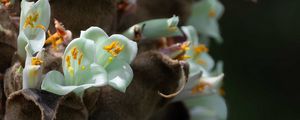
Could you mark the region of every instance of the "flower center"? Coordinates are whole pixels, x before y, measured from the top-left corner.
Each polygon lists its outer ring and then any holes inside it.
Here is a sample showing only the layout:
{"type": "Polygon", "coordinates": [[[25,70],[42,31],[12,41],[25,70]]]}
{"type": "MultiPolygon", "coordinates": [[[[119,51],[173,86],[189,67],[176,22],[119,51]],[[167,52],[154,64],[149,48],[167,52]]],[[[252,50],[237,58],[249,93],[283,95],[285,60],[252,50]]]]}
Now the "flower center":
{"type": "Polygon", "coordinates": [[[107,51],[109,53],[114,57],[115,57],[124,49],[124,45],[121,45],[120,42],[116,41],[114,41],[110,44],[105,46],[104,47],[103,49],[107,51]]]}
{"type": "Polygon", "coordinates": [[[174,59],[181,60],[186,60],[190,58],[192,58],[188,55],[187,55],[184,53],[190,49],[189,45],[190,47],[190,42],[186,42],[182,43],[182,45],[180,47],[180,48],[183,52],[184,54],[180,55],[174,59]]]}
{"type": "Polygon", "coordinates": [[[200,83],[194,87],[192,89],[192,94],[200,93],[204,91],[206,88],[206,87],[210,87],[211,85],[207,83],[201,82],[203,83],[200,83]]]}
{"type": "Polygon", "coordinates": [[[29,25],[30,28],[34,28],[34,23],[38,21],[37,20],[39,16],[40,15],[36,12],[33,12],[35,13],[31,13],[28,17],[27,15],[25,22],[23,26],[23,29],[27,28],[29,25]]]}
{"type": "Polygon", "coordinates": [[[80,51],[75,47],[71,49],[71,53],[70,54],[72,55],[67,55],[65,59],[65,60],[67,67],[68,71],[72,77],[74,74],[74,66],[71,65],[71,62],[74,62],[78,64],[78,68],[80,68],[82,69],[80,70],[85,70],[85,66],[83,65],[80,64],[82,63],[83,56],[84,56],[82,52],[80,51]],[[76,61],[77,59],[77,63],[76,61]],[[79,66],[81,65],[81,66],[81,67],[79,66]]]}
{"type": "Polygon", "coordinates": [[[31,59],[31,64],[34,65],[41,65],[43,62],[40,58],[34,57],[31,59]]]}
{"type": "Polygon", "coordinates": [[[78,51],[76,47],[72,49],[71,52],[73,59],[76,60],[77,59],[78,51]]]}
{"type": "Polygon", "coordinates": [[[216,15],[216,10],[214,9],[210,9],[209,13],[208,14],[209,17],[215,17],[216,15]]]}
{"type": "Polygon", "coordinates": [[[208,52],[208,48],[203,44],[199,44],[199,45],[194,47],[194,52],[196,57],[197,56],[204,52],[208,52]]]}

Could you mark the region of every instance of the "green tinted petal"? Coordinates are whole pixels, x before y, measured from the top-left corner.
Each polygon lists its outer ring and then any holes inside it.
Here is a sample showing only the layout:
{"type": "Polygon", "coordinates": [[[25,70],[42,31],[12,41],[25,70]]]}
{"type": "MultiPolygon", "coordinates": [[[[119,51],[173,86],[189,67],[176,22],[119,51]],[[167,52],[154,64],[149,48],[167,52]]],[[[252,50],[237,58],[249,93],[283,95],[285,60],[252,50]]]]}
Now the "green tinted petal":
{"type": "Polygon", "coordinates": [[[111,41],[115,40],[119,41],[123,46],[124,44],[124,47],[120,54],[118,55],[118,59],[122,60],[128,63],[131,63],[135,57],[137,53],[137,43],[133,41],[122,35],[116,34],[115,34],[109,37],[110,42],[111,41]]]}
{"type": "MultiPolygon", "coordinates": [[[[29,51],[32,51],[29,46],[28,44],[25,48],[26,54],[27,54],[25,62],[25,67],[23,71],[23,89],[30,88],[35,88],[39,89],[40,88],[43,66],[39,65],[32,65],[31,61],[33,56],[32,57],[32,53],[29,51]]],[[[43,49],[37,53],[36,57],[42,60],[43,60],[44,55],[44,51],[43,49]]]]}
{"type": "Polygon", "coordinates": [[[108,80],[109,80],[108,84],[118,90],[125,93],[126,89],[131,82],[133,77],[133,72],[131,68],[128,63],[122,61],[117,59],[116,59],[106,68],[108,75],[108,80]]]}
{"type": "Polygon", "coordinates": [[[92,77],[90,81],[87,82],[93,84],[94,84],[95,88],[96,87],[107,85],[108,80],[107,76],[107,72],[106,71],[103,67],[99,65],[94,63],[95,64],[91,64],[91,70],[90,72],[92,73],[92,77]]]}
{"type": "Polygon", "coordinates": [[[211,88],[208,89],[212,89],[206,92],[219,92],[217,91],[221,88],[222,84],[222,81],[224,76],[223,72],[222,74],[220,74],[216,76],[203,76],[200,80],[199,82],[203,82],[207,83],[211,85],[211,88]]]}
{"type": "MultiPolygon", "coordinates": [[[[50,7],[49,0],[39,0],[34,4],[33,5],[28,12],[26,16],[31,15],[29,14],[36,13],[36,11],[39,15],[39,16],[35,24],[35,26],[38,25],[43,25],[47,31],[50,21],[51,12],[50,7]]],[[[22,25],[21,27],[23,27],[22,25]]]]}
{"type": "Polygon", "coordinates": [[[83,38],[77,38],[70,42],[65,51],[62,64],[63,69],[66,80],[67,85],[73,85],[82,83],[83,81],[87,81],[91,78],[91,74],[89,71],[90,67],[89,69],[90,64],[94,63],[95,48],[94,41],[83,38]],[[67,58],[68,57],[70,58],[70,62],[68,65],[67,58]],[[72,51],[77,51],[77,54],[72,54],[72,51]],[[70,65],[69,67],[67,66],[70,65]]]}
{"type": "Polygon", "coordinates": [[[34,53],[40,51],[41,51],[41,50],[43,47],[45,43],[46,36],[45,32],[41,29],[37,29],[37,34],[27,34],[26,36],[28,39],[29,48],[30,46],[31,48],[32,49],[34,53]]]}
{"type": "Polygon", "coordinates": [[[215,63],[212,57],[206,52],[202,53],[201,54],[199,57],[201,59],[206,62],[205,63],[205,64],[202,65],[206,70],[210,72],[215,65],[215,63]]]}
{"type": "Polygon", "coordinates": [[[22,27],[19,27],[19,31],[22,31],[24,24],[24,23],[26,19],[27,14],[30,9],[34,3],[35,2],[27,2],[27,0],[22,0],[21,3],[21,9],[20,22],[20,26],[22,27]]]}
{"type": "Polygon", "coordinates": [[[204,71],[204,70],[203,66],[199,65],[199,64],[192,60],[188,60],[189,66],[189,77],[192,77],[204,71]]]}
{"type": "Polygon", "coordinates": [[[91,27],[89,28],[85,31],[81,31],[80,37],[83,38],[89,39],[94,41],[97,45],[101,44],[107,40],[108,36],[105,32],[105,31],[98,27],[91,27]]]}
{"type": "Polygon", "coordinates": [[[224,8],[223,7],[221,3],[217,0],[204,0],[195,3],[192,8],[192,13],[187,23],[188,25],[192,25],[196,28],[199,33],[203,35],[212,37],[216,39],[218,43],[219,42],[222,42],[222,39],[220,33],[218,24],[218,20],[221,16],[223,13],[224,8]],[[216,15],[214,16],[209,16],[209,14],[211,10],[214,10],[216,15]]]}
{"type": "Polygon", "coordinates": [[[20,31],[17,41],[17,47],[18,45],[17,52],[18,54],[24,61],[26,57],[25,45],[26,46],[28,42],[27,43],[28,40],[23,31],[20,31]]]}
{"type": "Polygon", "coordinates": [[[183,32],[184,32],[187,37],[187,40],[191,42],[190,44],[193,45],[198,45],[199,43],[198,39],[199,41],[198,35],[196,29],[192,26],[184,26],[182,27],[181,27],[183,32]]]}
{"type": "Polygon", "coordinates": [[[168,19],[167,18],[150,20],[140,23],[137,24],[131,27],[126,31],[122,34],[124,35],[130,39],[134,39],[134,28],[137,26],[142,29],[142,35],[144,39],[147,38],[151,39],[163,37],[167,37],[179,35],[182,35],[180,31],[177,26],[179,19],[177,16],[174,16],[168,19]]]}
{"type": "Polygon", "coordinates": [[[128,63],[131,63],[135,57],[137,53],[137,43],[129,39],[122,35],[116,34],[115,34],[111,36],[102,44],[101,45],[97,45],[98,48],[102,48],[101,49],[97,49],[96,54],[96,63],[104,67],[111,63],[109,59],[110,58],[116,59],[115,58],[115,57],[110,54],[108,51],[104,50],[104,47],[109,45],[113,43],[113,42],[117,42],[119,43],[119,47],[123,47],[123,49],[116,57],[117,58],[128,63]]]}
{"type": "Polygon", "coordinates": [[[65,80],[63,75],[60,72],[56,71],[51,71],[47,73],[42,83],[41,88],[43,90],[56,94],[60,95],[64,95],[69,93],[75,89],[79,87],[77,86],[64,86],[64,80],[65,80]]]}
{"type": "Polygon", "coordinates": [[[227,116],[227,107],[225,102],[223,98],[220,96],[216,94],[213,95],[205,96],[198,97],[193,99],[189,99],[184,101],[185,104],[189,110],[190,116],[191,116],[191,120],[226,120],[227,116]]]}
{"type": "Polygon", "coordinates": [[[26,65],[24,69],[23,70],[23,89],[31,88],[35,88],[39,89],[40,87],[41,78],[42,74],[42,70],[40,65],[26,65]]]}

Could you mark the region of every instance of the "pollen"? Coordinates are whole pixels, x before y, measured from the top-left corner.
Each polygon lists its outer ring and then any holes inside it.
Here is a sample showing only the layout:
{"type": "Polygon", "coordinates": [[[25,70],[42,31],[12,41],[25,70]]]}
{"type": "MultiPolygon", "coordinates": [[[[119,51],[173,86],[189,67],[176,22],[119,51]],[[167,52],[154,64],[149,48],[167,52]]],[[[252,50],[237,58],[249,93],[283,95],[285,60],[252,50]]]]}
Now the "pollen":
{"type": "Polygon", "coordinates": [[[80,65],[83,57],[83,53],[81,53],[78,60],[78,65],[80,65]]]}
{"type": "Polygon", "coordinates": [[[43,62],[40,58],[34,57],[31,59],[31,64],[34,65],[39,65],[43,64],[43,62]]]}
{"type": "Polygon", "coordinates": [[[74,47],[71,51],[71,52],[73,59],[77,60],[75,59],[77,59],[78,51],[76,47],[74,47]]]}
{"type": "Polygon", "coordinates": [[[183,50],[186,51],[190,49],[189,47],[190,43],[191,42],[185,42],[179,47],[183,50]]]}
{"type": "Polygon", "coordinates": [[[70,56],[68,56],[70,55],[66,56],[65,62],[66,61],[68,69],[70,66],[71,68],[70,56]]]}
{"type": "Polygon", "coordinates": [[[199,44],[198,46],[194,47],[194,52],[197,54],[201,54],[203,52],[208,52],[208,48],[203,44],[199,44]]]}
{"type": "Polygon", "coordinates": [[[30,28],[34,28],[34,26],[35,28],[34,23],[36,23],[38,18],[39,18],[39,14],[36,12],[33,13],[26,17],[25,22],[23,26],[23,29],[27,28],[29,25],[30,28]]]}
{"type": "Polygon", "coordinates": [[[81,69],[84,70],[85,70],[85,66],[82,66],[81,69]]]}
{"type": "Polygon", "coordinates": [[[216,10],[214,9],[210,9],[209,13],[208,14],[209,17],[215,17],[216,15],[216,10]]]}
{"type": "Polygon", "coordinates": [[[74,68],[72,67],[68,67],[68,72],[69,70],[70,76],[72,76],[73,78],[74,74],[74,68]]]}
{"type": "Polygon", "coordinates": [[[177,58],[175,59],[180,60],[186,60],[192,57],[187,55],[186,55],[182,55],[177,58]]]}
{"type": "Polygon", "coordinates": [[[197,60],[197,63],[201,65],[205,65],[206,63],[207,62],[202,59],[198,59],[200,60],[197,60]]]}
{"type": "Polygon", "coordinates": [[[196,86],[192,88],[192,94],[200,93],[204,91],[206,88],[207,87],[212,86],[210,84],[206,83],[201,83],[196,86]]]}
{"type": "Polygon", "coordinates": [[[103,47],[105,48],[102,48],[111,54],[111,55],[115,57],[122,51],[123,51],[124,47],[124,45],[121,45],[118,41],[114,41],[110,44],[103,47]]]}

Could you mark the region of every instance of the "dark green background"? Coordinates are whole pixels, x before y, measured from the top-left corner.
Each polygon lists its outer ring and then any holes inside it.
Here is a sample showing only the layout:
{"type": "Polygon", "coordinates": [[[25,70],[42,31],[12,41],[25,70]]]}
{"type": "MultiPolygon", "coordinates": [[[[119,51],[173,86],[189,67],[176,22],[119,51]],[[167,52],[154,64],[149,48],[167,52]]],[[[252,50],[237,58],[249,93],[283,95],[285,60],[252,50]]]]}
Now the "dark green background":
{"type": "Polygon", "coordinates": [[[225,41],[223,45],[212,44],[212,48],[211,52],[216,59],[223,59],[225,64],[225,81],[224,85],[226,93],[225,97],[229,110],[229,116],[228,120],[300,120],[300,94],[299,90],[300,62],[300,0],[258,0],[257,4],[247,0],[221,0],[226,9],[224,15],[220,21],[221,30],[225,41]]]}

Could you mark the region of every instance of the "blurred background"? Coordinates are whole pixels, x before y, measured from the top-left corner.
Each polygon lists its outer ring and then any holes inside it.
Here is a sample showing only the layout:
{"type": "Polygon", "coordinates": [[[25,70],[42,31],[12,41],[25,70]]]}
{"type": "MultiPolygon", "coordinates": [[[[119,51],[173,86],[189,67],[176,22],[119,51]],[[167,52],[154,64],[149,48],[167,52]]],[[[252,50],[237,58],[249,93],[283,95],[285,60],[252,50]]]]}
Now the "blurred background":
{"type": "Polygon", "coordinates": [[[215,59],[223,59],[225,64],[225,81],[224,86],[226,93],[225,98],[228,105],[229,113],[228,120],[293,120],[300,119],[296,116],[300,114],[300,94],[299,90],[300,58],[300,0],[258,0],[256,3],[255,0],[221,0],[225,7],[225,13],[220,21],[220,26],[225,43],[221,45],[216,44],[212,44],[210,51],[215,59]]]}

